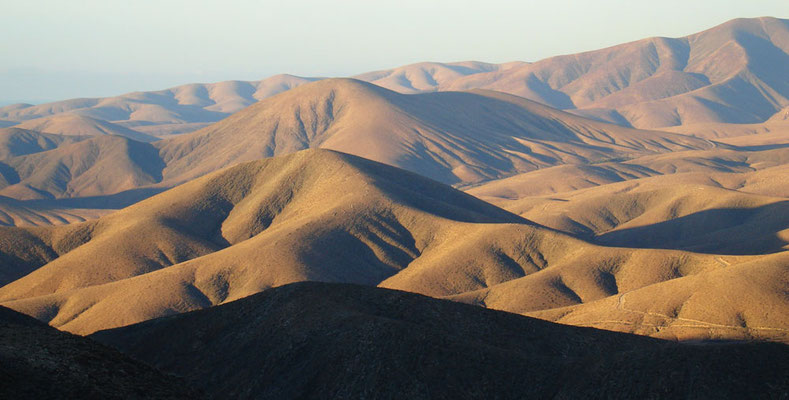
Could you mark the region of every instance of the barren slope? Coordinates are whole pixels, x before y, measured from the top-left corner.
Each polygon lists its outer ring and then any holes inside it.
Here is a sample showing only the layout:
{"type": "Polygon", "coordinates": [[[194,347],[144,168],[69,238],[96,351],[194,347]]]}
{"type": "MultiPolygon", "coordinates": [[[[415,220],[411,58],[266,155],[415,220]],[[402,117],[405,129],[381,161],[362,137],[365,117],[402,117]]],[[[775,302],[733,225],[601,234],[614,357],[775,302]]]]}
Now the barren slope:
{"type": "MultiPolygon", "coordinates": [[[[281,74],[258,81],[229,81],[207,84],[187,84],[163,90],[146,92],[135,92],[113,97],[65,100],[40,105],[18,104],[0,107],[0,126],[19,124],[32,124],[37,126],[53,117],[66,119],[83,118],[99,119],[103,122],[112,122],[116,130],[125,127],[144,134],[161,137],[194,131],[230,115],[258,101],[321,78],[307,78],[281,74]],[[28,120],[39,120],[34,124],[28,120]]],[[[510,68],[521,63],[491,64],[478,62],[434,63],[430,62],[407,65],[391,69],[359,74],[355,78],[403,93],[434,91],[458,78],[478,73],[510,68]]],[[[81,130],[96,132],[96,127],[86,127],[81,130]]],[[[67,124],[71,131],[76,127],[72,124],[67,124]]]]}
{"type": "Polygon", "coordinates": [[[449,85],[457,79],[485,72],[500,71],[524,64],[520,62],[501,64],[493,64],[471,61],[467,62],[447,63],[426,62],[407,65],[391,69],[370,72],[354,76],[353,78],[371,83],[400,93],[409,94],[437,91],[449,85]]]}
{"type": "Polygon", "coordinates": [[[692,124],[672,127],[662,128],[661,129],[668,132],[672,132],[712,139],[721,142],[730,143],[733,139],[735,143],[749,141],[756,138],[748,138],[743,136],[754,136],[774,138],[785,137],[789,131],[789,122],[785,121],[768,121],[763,123],[749,124],[706,123],[700,124],[692,124]]]}
{"type": "MultiPolygon", "coordinates": [[[[789,343],[789,315],[787,311],[786,289],[789,285],[789,254],[784,252],[701,275],[688,276],[635,290],[590,303],[526,314],[564,323],[630,332],[658,337],[685,340],[717,338],[722,339],[736,338],[777,340],[789,343]]],[[[502,304],[490,305],[507,311],[511,306],[505,300],[502,304]]]]}
{"type": "MultiPolygon", "coordinates": [[[[46,135],[10,128],[6,131],[8,160],[0,161],[0,195],[22,200],[46,198],[75,198],[90,202],[86,196],[105,196],[138,189],[167,188],[234,164],[316,147],[338,150],[406,169],[448,184],[465,185],[564,163],[593,163],[687,149],[701,149],[723,146],[706,140],[668,133],[635,130],[593,121],[572,115],[513,96],[490,92],[401,95],[361,81],[329,79],[309,84],[263,101],[203,130],[147,144],[106,134],[76,143],[46,135]]],[[[92,208],[85,204],[75,204],[79,208],[92,208]]]]}
{"type": "Polygon", "coordinates": [[[58,204],[39,201],[21,201],[0,196],[0,225],[5,226],[42,226],[68,224],[97,218],[113,211],[113,209],[81,207],[76,205],[58,204]]]}
{"type": "Polygon", "coordinates": [[[164,90],[148,92],[134,92],[114,97],[74,99],[38,105],[13,105],[0,108],[0,119],[10,121],[21,122],[54,116],[61,118],[86,118],[115,123],[147,134],[138,137],[148,137],[193,130],[208,123],[217,121],[259,100],[315,79],[285,75],[277,75],[260,81],[249,82],[237,81],[228,81],[209,84],[188,84],[164,90]]]}

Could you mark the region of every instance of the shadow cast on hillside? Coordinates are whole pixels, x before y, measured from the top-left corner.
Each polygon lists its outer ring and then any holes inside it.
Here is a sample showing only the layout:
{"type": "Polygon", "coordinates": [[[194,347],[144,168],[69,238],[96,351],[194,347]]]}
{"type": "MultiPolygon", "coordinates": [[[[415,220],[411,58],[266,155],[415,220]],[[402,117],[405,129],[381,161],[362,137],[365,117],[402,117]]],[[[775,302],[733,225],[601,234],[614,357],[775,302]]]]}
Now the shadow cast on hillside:
{"type": "Polygon", "coordinates": [[[94,196],[73,198],[30,200],[10,200],[19,205],[23,206],[51,208],[73,208],[96,209],[120,209],[129,206],[165,191],[170,188],[140,188],[125,191],[110,195],[94,196]]]}
{"type": "Polygon", "coordinates": [[[412,172],[385,165],[356,156],[343,153],[347,161],[366,172],[369,176],[373,178],[375,187],[399,204],[414,208],[440,217],[460,222],[481,223],[511,223],[535,225],[534,223],[523,218],[470,195],[439,182],[412,172]]]}
{"type": "Polygon", "coordinates": [[[737,150],[746,151],[762,151],[789,148],[789,143],[783,143],[779,144],[767,144],[763,145],[743,146],[736,146],[737,150]]]}
{"type": "Polygon", "coordinates": [[[748,255],[774,253],[783,251],[789,242],[779,236],[779,232],[789,229],[789,201],[783,201],[752,208],[723,208],[706,210],[654,224],[608,232],[593,239],[596,243],[608,246],[684,250],[702,253],[736,255],[748,255]]]}

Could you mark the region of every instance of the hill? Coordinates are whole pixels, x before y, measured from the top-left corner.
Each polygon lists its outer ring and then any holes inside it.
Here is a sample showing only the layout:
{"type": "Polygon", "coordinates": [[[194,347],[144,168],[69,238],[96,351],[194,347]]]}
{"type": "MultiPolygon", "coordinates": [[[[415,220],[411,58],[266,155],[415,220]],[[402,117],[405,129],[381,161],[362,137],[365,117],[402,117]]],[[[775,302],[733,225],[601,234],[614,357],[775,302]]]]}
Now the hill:
{"type": "Polygon", "coordinates": [[[373,84],[399,93],[408,94],[420,93],[437,91],[449,85],[457,79],[481,73],[506,70],[526,63],[516,62],[501,64],[493,64],[470,61],[468,62],[446,63],[426,62],[407,65],[385,70],[375,71],[353,76],[353,78],[373,84]]]}
{"type": "MultiPolygon", "coordinates": [[[[688,149],[703,149],[726,146],[706,140],[669,133],[634,130],[577,117],[521,98],[492,92],[442,93],[403,95],[357,80],[326,79],[266,99],[218,123],[189,134],[185,134],[148,144],[108,135],[66,141],[31,131],[12,130],[8,132],[26,132],[30,138],[16,142],[41,143],[26,150],[6,150],[10,158],[0,163],[0,172],[7,182],[0,182],[0,195],[20,200],[51,198],[81,198],[114,195],[129,190],[167,188],[234,164],[316,147],[346,152],[409,170],[442,182],[462,186],[555,165],[570,163],[594,163],[688,149]]],[[[77,208],[91,208],[83,204],[77,204],[77,208]]]]}
{"type": "Polygon", "coordinates": [[[116,135],[143,142],[151,142],[159,139],[110,122],[72,113],[64,113],[36,119],[28,120],[14,126],[16,128],[25,129],[44,133],[77,136],[116,135]]]}
{"type": "Polygon", "coordinates": [[[189,84],[159,91],[130,93],[114,97],[74,99],[38,105],[23,104],[0,107],[0,119],[13,122],[28,123],[26,121],[60,115],[64,118],[87,118],[108,122],[141,132],[147,137],[164,135],[191,130],[219,120],[261,99],[313,80],[289,75],[279,75],[253,82],[229,81],[210,84],[189,84]]]}
{"type": "MultiPolygon", "coordinates": [[[[0,196],[0,226],[28,226],[65,224],[93,219],[146,197],[145,190],[133,190],[105,196],[80,197],[55,201],[42,199],[57,197],[82,196],[82,190],[70,191],[68,186],[81,180],[93,182],[85,185],[79,184],[74,186],[91,186],[94,193],[124,189],[122,181],[120,187],[108,181],[123,176],[124,165],[137,164],[126,176],[135,176],[134,170],[150,169],[152,163],[145,157],[139,158],[135,149],[149,145],[110,138],[91,140],[91,136],[75,136],[43,133],[14,127],[0,130],[0,191],[15,198],[0,196]],[[126,148],[126,154],[112,150],[113,146],[126,148]],[[81,142],[88,142],[87,146],[70,146],[81,142]],[[43,152],[47,155],[25,157],[43,152]],[[61,147],[60,151],[47,152],[61,147]],[[117,146],[119,142],[127,145],[117,146]]],[[[153,192],[158,189],[148,189],[153,192]]]]}
{"type": "Polygon", "coordinates": [[[757,254],[782,251],[789,242],[785,241],[786,200],[789,195],[789,186],[783,178],[789,156],[782,133],[772,133],[730,138],[727,142],[741,146],[736,148],[680,152],[646,156],[624,161],[587,165],[569,165],[549,168],[487,183],[468,189],[468,193],[547,226],[605,244],[630,247],[669,248],[728,254],[757,254]]]}
{"type": "MultiPolygon", "coordinates": [[[[71,332],[86,333],[220,304],[294,281],[349,282],[407,290],[436,297],[449,296],[462,300],[523,313],[589,303],[685,276],[702,275],[742,263],[758,261],[758,257],[727,257],[724,264],[717,255],[651,249],[641,250],[599,247],[534,224],[449,187],[408,172],[349,155],[323,150],[310,150],[241,165],[197,179],[95,221],[52,228],[0,229],[1,252],[15,261],[16,280],[0,288],[2,303],[71,332]],[[495,305],[484,293],[501,290],[507,304],[495,305]],[[510,281],[520,289],[509,293],[510,281]],[[35,259],[22,255],[39,254],[35,259]],[[22,251],[26,246],[36,251],[22,251]]],[[[729,337],[758,337],[783,340],[769,328],[784,325],[779,313],[758,319],[759,324],[742,326],[729,337]]],[[[747,321],[753,311],[745,295],[731,299],[731,308],[719,315],[694,314],[687,317],[717,323],[741,313],[747,321]]],[[[767,269],[754,272],[765,279],[776,279],[781,269],[767,269]]],[[[756,288],[735,281],[729,289],[749,293],[756,288]]],[[[661,333],[681,338],[688,335],[677,327],[661,333]]],[[[775,309],[786,309],[786,300],[774,298],[775,309]]]]}
{"type": "Polygon", "coordinates": [[[164,167],[157,150],[148,143],[140,142],[119,136],[103,135],[72,143],[64,144],[50,150],[9,158],[2,161],[5,182],[0,183],[0,195],[20,200],[71,197],[84,197],[115,193],[155,184],[161,181],[161,171],[164,167]]]}
{"type": "MultiPolygon", "coordinates": [[[[54,116],[66,118],[92,118],[114,123],[146,135],[161,137],[194,131],[228,116],[256,102],[306,83],[321,79],[281,74],[258,81],[229,81],[206,84],[194,83],[157,91],[145,92],[135,92],[113,97],[65,100],[40,105],[16,104],[0,107],[0,125],[29,124],[25,121],[36,119],[44,120],[54,116]]],[[[473,74],[506,69],[520,63],[512,63],[499,65],[477,62],[441,63],[425,62],[361,74],[354,77],[401,93],[412,93],[437,90],[455,79],[473,74]]]]}
{"type": "MultiPolygon", "coordinates": [[[[789,68],[789,21],[782,19],[764,17],[733,20],[699,33],[679,38],[654,37],[590,52],[552,57],[532,63],[518,62],[495,64],[476,62],[441,63],[425,62],[361,74],[354,77],[401,93],[416,93],[486,89],[509,93],[595,119],[643,129],[726,123],[757,123],[765,121],[789,106],[789,83],[779,72],[789,68]]],[[[74,113],[118,124],[149,135],[161,137],[193,131],[220,120],[260,100],[318,79],[278,75],[259,81],[229,81],[210,84],[190,84],[154,92],[137,92],[109,98],[74,99],[39,105],[17,104],[0,108],[0,122],[7,125],[63,113],[74,113]]]]}
{"type": "Polygon", "coordinates": [[[183,380],[162,373],[147,365],[124,356],[115,350],[85,338],[61,332],[25,315],[0,307],[0,373],[3,377],[0,387],[0,395],[4,398],[76,398],[139,399],[187,399],[203,397],[198,391],[189,389],[183,380]]]}
{"type": "Polygon", "coordinates": [[[561,325],[402,292],[350,285],[318,283],[301,283],[273,289],[225,305],[94,334],[94,338],[168,371],[183,375],[208,392],[226,398],[442,398],[600,398],[612,396],[628,398],[671,397],[746,397],[756,392],[768,397],[779,397],[789,390],[789,380],[783,372],[789,367],[789,351],[784,344],[729,344],[683,345],[603,331],[561,325]]]}
{"type": "Polygon", "coordinates": [[[72,205],[64,204],[51,203],[44,201],[20,201],[0,196],[0,226],[43,226],[75,223],[97,218],[113,211],[112,209],[100,208],[81,207],[72,205]]]}
{"type": "Polygon", "coordinates": [[[476,74],[456,80],[442,90],[490,89],[514,94],[562,109],[575,110],[579,114],[641,128],[651,129],[670,126],[705,123],[755,123],[764,121],[789,104],[789,81],[779,72],[789,68],[789,21],[775,18],[734,19],[705,31],[682,38],[651,38],[594,51],[551,58],[505,70],[476,74]]]}
{"type": "Polygon", "coordinates": [[[357,80],[328,79],[306,85],[260,102],[218,123],[196,132],[156,143],[167,166],[164,172],[165,179],[183,181],[238,162],[280,155],[307,148],[319,147],[353,154],[409,170],[445,183],[466,184],[498,178],[547,166],[568,163],[589,163],[683,149],[702,149],[716,146],[709,141],[661,132],[640,131],[594,121],[572,115],[520,98],[493,92],[441,93],[402,95],[357,80]]]}

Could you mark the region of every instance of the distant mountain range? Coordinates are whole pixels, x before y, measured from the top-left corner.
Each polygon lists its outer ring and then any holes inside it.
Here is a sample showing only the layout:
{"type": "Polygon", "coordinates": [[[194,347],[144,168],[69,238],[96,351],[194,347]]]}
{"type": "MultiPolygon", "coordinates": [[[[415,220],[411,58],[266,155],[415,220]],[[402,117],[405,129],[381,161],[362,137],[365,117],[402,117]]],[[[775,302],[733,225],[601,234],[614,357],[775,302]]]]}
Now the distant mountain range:
{"type": "MultiPolygon", "coordinates": [[[[362,74],[354,78],[402,93],[488,89],[512,94],[581,115],[626,126],[647,129],[715,123],[755,123],[765,121],[789,105],[789,80],[783,72],[789,69],[789,21],[775,18],[735,19],[703,32],[681,38],[651,38],[594,51],[554,57],[532,63],[520,62],[489,64],[477,62],[443,63],[422,63],[362,74]]],[[[4,126],[65,113],[72,113],[113,123],[145,135],[164,136],[196,130],[268,97],[318,79],[279,75],[259,81],[231,81],[209,84],[191,84],[153,92],[137,92],[110,98],[75,99],[38,105],[18,104],[0,108],[0,125],[4,126]]]]}
{"type": "MultiPolygon", "coordinates": [[[[167,188],[234,164],[316,147],[346,152],[406,169],[448,184],[468,185],[560,164],[575,163],[594,163],[686,149],[706,149],[724,145],[680,134],[635,130],[583,118],[514,96],[486,91],[402,95],[362,81],[347,79],[328,79],[308,84],[264,100],[206,128],[154,142],[140,142],[127,135],[104,134],[105,130],[123,134],[123,129],[112,131],[109,125],[92,125],[81,132],[83,136],[44,134],[15,127],[0,129],[0,153],[7,156],[0,160],[0,195],[20,200],[75,198],[110,195],[142,188],[167,188]]],[[[93,121],[80,116],[82,122],[93,121]]]]}

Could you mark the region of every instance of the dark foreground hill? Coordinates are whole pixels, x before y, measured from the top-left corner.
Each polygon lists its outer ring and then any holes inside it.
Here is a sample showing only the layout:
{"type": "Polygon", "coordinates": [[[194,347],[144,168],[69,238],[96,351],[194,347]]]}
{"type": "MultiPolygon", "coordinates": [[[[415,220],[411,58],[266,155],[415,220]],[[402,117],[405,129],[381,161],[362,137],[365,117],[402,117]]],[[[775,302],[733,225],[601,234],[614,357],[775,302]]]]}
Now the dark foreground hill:
{"type": "Polygon", "coordinates": [[[182,380],[162,373],[89,339],[58,331],[32,318],[0,306],[0,398],[7,399],[192,399],[203,397],[188,388],[182,380]]]}
{"type": "Polygon", "coordinates": [[[309,282],[283,286],[224,305],[96,333],[92,337],[169,372],[180,374],[220,398],[453,398],[751,398],[786,398],[789,394],[789,346],[768,343],[687,345],[618,333],[562,325],[403,292],[353,285],[309,282]]]}

